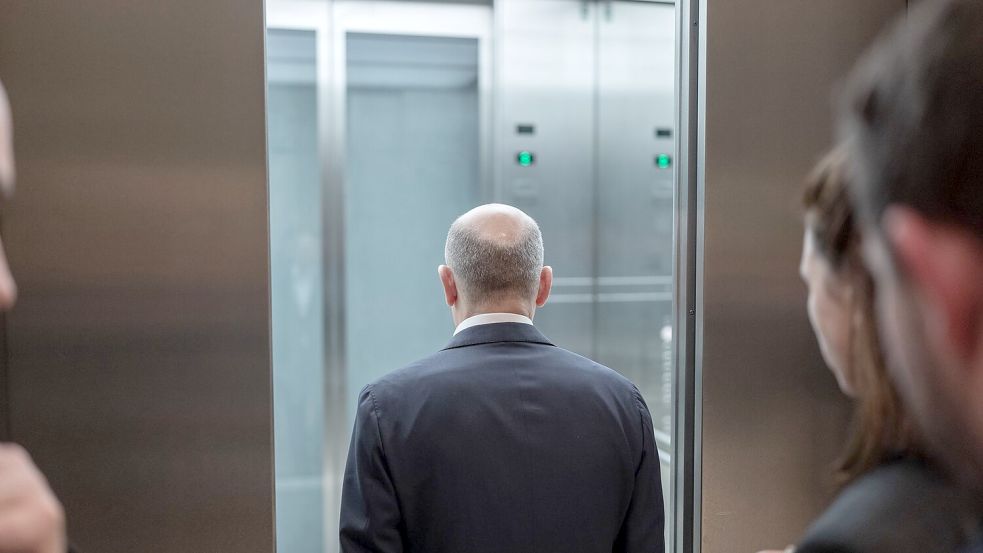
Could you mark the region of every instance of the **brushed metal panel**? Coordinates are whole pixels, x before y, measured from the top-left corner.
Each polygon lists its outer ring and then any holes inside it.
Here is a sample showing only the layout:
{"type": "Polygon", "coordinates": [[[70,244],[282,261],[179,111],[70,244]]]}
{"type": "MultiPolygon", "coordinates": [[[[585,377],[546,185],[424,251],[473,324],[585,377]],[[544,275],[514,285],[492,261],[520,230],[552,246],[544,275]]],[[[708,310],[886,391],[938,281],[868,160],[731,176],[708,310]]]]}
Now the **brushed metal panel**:
{"type": "MultiPolygon", "coordinates": [[[[496,101],[498,124],[495,165],[498,199],[524,210],[538,221],[543,230],[547,263],[553,266],[557,277],[589,277],[595,274],[594,236],[595,116],[596,75],[595,68],[595,5],[565,0],[510,0],[496,3],[496,101]],[[519,151],[530,151],[536,156],[532,166],[522,167],[515,160],[519,151]],[[534,133],[520,134],[516,128],[521,125],[533,125],[534,133]]],[[[592,339],[589,334],[577,336],[578,352],[593,355],[592,339]]],[[[548,307],[536,316],[549,329],[552,316],[548,307]]],[[[580,309],[578,316],[593,320],[593,310],[580,309]]],[[[566,291],[562,284],[553,290],[557,295],[566,291]]]]}
{"type": "Polygon", "coordinates": [[[828,500],[832,487],[827,474],[842,442],[849,407],[821,360],[804,309],[805,291],[797,276],[801,229],[798,201],[803,177],[831,141],[830,94],[836,82],[885,22],[905,7],[905,0],[790,2],[706,0],[705,145],[702,364],[702,552],[755,551],[764,547],[782,547],[793,542],[828,500]]]}
{"type": "Polygon", "coordinates": [[[66,506],[70,536],[83,552],[268,552],[273,550],[273,504],[263,46],[263,5],[261,0],[90,1],[4,0],[0,9],[0,69],[14,105],[20,190],[5,212],[4,230],[11,262],[21,287],[21,301],[7,320],[10,425],[12,436],[31,451],[66,506]]]}
{"type": "MultiPolygon", "coordinates": [[[[597,292],[594,329],[595,359],[627,376],[641,391],[652,414],[661,460],[665,510],[674,511],[672,488],[672,465],[677,459],[671,436],[674,428],[676,371],[673,356],[673,325],[674,195],[673,169],[657,165],[658,155],[675,156],[675,6],[668,4],[616,1],[602,5],[596,15],[596,71],[597,91],[595,119],[597,173],[594,190],[597,292]],[[621,299],[617,302],[603,301],[604,297],[621,299]]],[[[673,544],[675,525],[666,525],[667,544],[673,544]]]]}

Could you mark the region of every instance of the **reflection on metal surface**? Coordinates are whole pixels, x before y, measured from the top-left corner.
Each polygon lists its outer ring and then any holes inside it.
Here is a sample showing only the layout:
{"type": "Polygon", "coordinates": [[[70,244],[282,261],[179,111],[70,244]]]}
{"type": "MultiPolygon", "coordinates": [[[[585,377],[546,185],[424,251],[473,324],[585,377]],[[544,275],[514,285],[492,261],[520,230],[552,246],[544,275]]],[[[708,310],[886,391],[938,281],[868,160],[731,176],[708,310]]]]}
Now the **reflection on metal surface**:
{"type": "MultiPolygon", "coordinates": [[[[675,15],[673,6],[628,2],[584,3],[579,11],[571,3],[548,0],[508,0],[497,3],[498,136],[496,174],[500,198],[532,214],[543,229],[547,263],[554,267],[554,290],[545,308],[537,312],[536,323],[557,343],[618,370],[635,382],[647,399],[659,432],[672,433],[674,416],[672,339],[673,311],[673,171],[660,169],[652,161],[656,154],[675,151],[673,137],[657,134],[655,128],[674,128],[675,15]],[[503,162],[516,151],[536,151],[536,164],[526,167],[503,162]],[[535,126],[535,135],[514,132],[518,124],[535,126]]],[[[668,508],[672,511],[672,447],[667,443],[663,451],[663,482],[668,508]]],[[[666,538],[672,542],[672,527],[666,538]]]]}
{"type": "Polygon", "coordinates": [[[20,285],[21,301],[7,320],[11,436],[29,449],[66,506],[70,536],[81,551],[165,553],[187,551],[268,553],[273,547],[273,525],[266,176],[264,136],[263,9],[261,0],[179,0],[167,3],[94,1],[4,1],[0,21],[0,71],[14,105],[20,187],[15,200],[5,208],[4,239],[20,285]]]}
{"type": "Polygon", "coordinates": [[[904,6],[904,0],[794,2],[707,0],[703,21],[706,40],[705,157],[705,223],[702,326],[702,553],[767,550],[794,542],[826,501],[833,486],[826,476],[839,449],[848,417],[848,406],[820,359],[805,313],[805,292],[797,274],[802,232],[798,204],[801,181],[819,155],[830,145],[829,97],[833,86],[884,23],[904,6]]]}
{"type": "Polygon", "coordinates": [[[326,539],[324,532],[323,477],[324,455],[322,439],[325,423],[324,388],[325,326],[324,304],[320,156],[318,135],[317,36],[316,31],[273,29],[267,33],[267,106],[269,178],[271,286],[275,453],[276,461],[277,549],[286,552],[318,551],[326,539]]]}
{"type": "MultiPolygon", "coordinates": [[[[549,299],[549,304],[578,303],[622,303],[645,302],[670,302],[674,299],[671,276],[605,276],[600,277],[555,277],[553,284],[553,290],[549,299]],[[610,290],[629,289],[619,292],[610,290]],[[583,293],[584,288],[592,291],[583,293]],[[572,288],[574,292],[566,292],[572,288]]],[[[671,341],[671,324],[669,324],[668,338],[663,337],[663,341],[671,341]]],[[[664,336],[660,330],[660,336],[664,336]]]]}

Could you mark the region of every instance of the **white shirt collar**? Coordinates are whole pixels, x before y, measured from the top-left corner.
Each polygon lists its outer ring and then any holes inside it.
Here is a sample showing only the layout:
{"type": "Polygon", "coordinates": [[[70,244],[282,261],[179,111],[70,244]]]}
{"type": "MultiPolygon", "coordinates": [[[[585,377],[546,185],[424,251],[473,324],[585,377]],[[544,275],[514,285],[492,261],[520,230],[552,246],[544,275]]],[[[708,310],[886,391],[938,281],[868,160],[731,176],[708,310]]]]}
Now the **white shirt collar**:
{"type": "Polygon", "coordinates": [[[532,325],[533,321],[528,317],[522,315],[511,313],[485,313],[472,316],[461,322],[457,327],[454,333],[455,335],[468,328],[480,325],[496,323],[519,323],[532,325]]]}

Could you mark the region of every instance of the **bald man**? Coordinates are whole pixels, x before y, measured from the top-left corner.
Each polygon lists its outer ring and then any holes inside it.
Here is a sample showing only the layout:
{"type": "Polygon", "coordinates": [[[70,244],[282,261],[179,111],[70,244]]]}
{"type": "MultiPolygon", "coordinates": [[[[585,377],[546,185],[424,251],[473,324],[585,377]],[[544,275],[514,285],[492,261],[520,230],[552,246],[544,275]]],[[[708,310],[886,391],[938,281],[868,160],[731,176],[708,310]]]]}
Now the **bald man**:
{"type": "MultiPolygon", "coordinates": [[[[67,550],[62,507],[50,489],[47,482],[24,449],[14,444],[0,443],[0,553],[63,553],[67,550]]],[[[12,193],[14,185],[14,164],[10,108],[4,88],[0,82],[0,191],[5,199],[12,193]]],[[[0,242],[0,309],[6,310],[12,307],[16,299],[16,287],[8,266],[3,247],[0,242]]]]}
{"type": "Polygon", "coordinates": [[[504,205],[485,205],[464,214],[450,227],[439,277],[456,329],[450,343],[442,350],[370,384],[360,394],[344,484],[341,519],[341,543],[343,552],[512,553],[660,553],[664,551],[664,518],[659,462],[649,410],[636,387],[613,370],[555,346],[532,325],[535,311],[546,303],[552,283],[552,268],[543,265],[543,242],[537,223],[520,210],[504,205]]]}

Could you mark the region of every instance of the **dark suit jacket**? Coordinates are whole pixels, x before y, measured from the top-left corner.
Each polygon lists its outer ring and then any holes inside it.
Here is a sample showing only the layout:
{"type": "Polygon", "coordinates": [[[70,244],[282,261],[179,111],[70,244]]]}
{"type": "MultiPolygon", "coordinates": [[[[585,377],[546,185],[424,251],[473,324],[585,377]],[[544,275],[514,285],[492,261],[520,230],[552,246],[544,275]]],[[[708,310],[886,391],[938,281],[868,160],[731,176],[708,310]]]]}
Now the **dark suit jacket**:
{"type": "Polygon", "coordinates": [[[973,544],[964,549],[962,553],[983,553],[983,538],[979,539],[973,544]]]}
{"type": "Polygon", "coordinates": [[[797,548],[795,553],[954,553],[962,550],[975,532],[979,519],[973,510],[971,499],[965,491],[950,483],[925,463],[911,458],[886,464],[874,470],[846,488],[829,508],[813,525],[797,548]]]}
{"type": "Polygon", "coordinates": [[[530,324],[500,323],[472,327],[459,333],[444,350],[380,379],[361,392],[345,476],[340,525],[343,552],[510,553],[661,553],[664,549],[664,519],[659,460],[649,411],[635,386],[614,371],[555,346],[530,324]]]}

